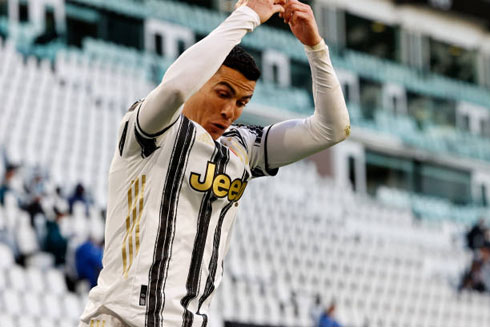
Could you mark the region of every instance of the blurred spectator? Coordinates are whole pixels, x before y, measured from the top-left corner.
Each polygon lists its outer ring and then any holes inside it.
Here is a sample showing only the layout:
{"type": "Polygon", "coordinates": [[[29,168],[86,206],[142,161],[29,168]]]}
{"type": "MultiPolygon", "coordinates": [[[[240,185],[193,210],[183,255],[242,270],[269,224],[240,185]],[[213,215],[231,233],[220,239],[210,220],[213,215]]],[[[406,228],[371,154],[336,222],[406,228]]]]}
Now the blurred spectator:
{"type": "Polygon", "coordinates": [[[79,279],[84,279],[89,281],[91,288],[97,285],[97,279],[102,268],[102,261],[103,251],[102,247],[98,245],[95,241],[91,240],[87,240],[78,247],[75,253],[75,260],[76,268],[78,275],[79,279]]]}
{"type": "Polygon", "coordinates": [[[30,176],[26,180],[24,187],[26,193],[33,197],[42,197],[46,195],[45,192],[45,180],[43,176],[42,172],[40,168],[34,168],[30,176]]]}
{"type": "Polygon", "coordinates": [[[7,165],[6,170],[1,182],[0,187],[0,205],[4,205],[5,194],[10,191],[12,190],[10,185],[13,178],[16,172],[17,168],[17,166],[11,165],[7,165]]]}
{"type": "Polygon", "coordinates": [[[69,212],[71,214],[73,214],[73,208],[75,203],[78,202],[82,202],[86,207],[86,214],[88,217],[89,211],[89,204],[90,204],[85,192],[85,189],[83,185],[79,183],[76,187],[73,194],[68,198],[69,212]]]}
{"type": "Polygon", "coordinates": [[[318,322],[319,318],[323,313],[324,308],[322,302],[321,295],[316,293],[313,304],[310,310],[310,316],[311,318],[315,323],[318,322]]]}
{"type": "Polygon", "coordinates": [[[53,210],[55,214],[68,214],[69,210],[69,206],[67,200],[64,198],[61,187],[57,186],[55,190],[55,193],[53,197],[53,210]]]}
{"type": "Polygon", "coordinates": [[[43,215],[45,214],[41,204],[41,197],[39,196],[34,196],[30,202],[21,209],[24,209],[29,214],[31,223],[32,226],[35,227],[35,217],[38,213],[43,215]]]}
{"type": "Polygon", "coordinates": [[[475,290],[479,292],[484,292],[486,288],[483,282],[482,269],[483,262],[480,260],[473,260],[470,270],[466,272],[461,283],[460,290],[475,290]]]}
{"type": "Polygon", "coordinates": [[[481,262],[481,278],[486,291],[490,291],[490,242],[486,241],[481,248],[479,252],[479,259],[481,262]]]}
{"type": "Polygon", "coordinates": [[[472,228],[466,235],[467,245],[471,250],[475,250],[481,248],[483,245],[485,241],[485,235],[487,230],[484,219],[480,219],[472,228]]]}
{"type": "Polygon", "coordinates": [[[341,327],[341,326],[335,319],[335,314],[336,304],[332,303],[324,312],[320,317],[318,324],[318,327],[341,327]]]}
{"type": "Polygon", "coordinates": [[[479,248],[470,268],[464,275],[460,286],[460,290],[474,290],[480,292],[482,292],[490,290],[490,242],[485,241],[481,247],[479,248]]]}
{"type": "Polygon", "coordinates": [[[53,254],[55,258],[55,264],[60,265],[65,263],[65,258],[67,247],[67,240],[61,233],[60,229],[59,222],[65,216],[62,214],[58,214],[54,220],[54,221],[47,219],[46,222],[46,237],[44,243],[44,247],[45,251],[53,254]]]}

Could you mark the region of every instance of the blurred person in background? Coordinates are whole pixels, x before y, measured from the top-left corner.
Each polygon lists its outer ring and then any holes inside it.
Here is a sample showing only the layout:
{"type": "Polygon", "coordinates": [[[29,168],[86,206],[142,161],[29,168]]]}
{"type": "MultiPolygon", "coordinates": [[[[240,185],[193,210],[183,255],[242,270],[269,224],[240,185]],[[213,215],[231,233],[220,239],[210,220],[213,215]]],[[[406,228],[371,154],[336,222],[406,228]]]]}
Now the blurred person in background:
{"type": "Polygon", "coordinates": [[[322,313],[318,322],[318,327],[341,327],[341,326],[335,319],[335,315],[336,305],[334,301],[330,306],[326,308],[326,310],[322,313]]]}
{"type": "Polygon", "coordinates": [[[323,313],[324,309],[324,305],[323,305],[321,296],[320,294],[316,294],[312,305],[310,309],[310,317],[313,322],[314,322],[314,325],[317,325],[319,318],[323,313]]]}
{"type": "Polygon", "coordinates": [[[486,229],[485,221],[482,217],[471,229],[466,235],[467,245],[470,249],[474,251],[480,249],[483,245],[486,239],[487,227],[486,229]]]}
{"type": "Polygon", "coordinates": [[[224,257],[229,247],[232,226],[238,210],[239,201],[249,181],[253,178],[276,175],[279,167],[298,161],[340,142],[350,135],[350,122],[341,87],[331,63],[327,46],[320,36],[312,8],[296,0],[240,0],[236,9],[224,22],[206,37],[183,53],[166,72],[161,83],[146,98],[135,103],[121,121],[118,136],[118,149],[114,156],[109,173],[109,186],[103,267],[95,288],[90,291],[87,305],[81,319],[81,327],[102,323],[105,327],[118,326],[177,327],[206,326],[208,319],[207,312],[216,289],[221,282],[224,257]],[[311,66],[316,110],[311,117],[282,122],[268,127],[232,125],[239,117],[252,96],[260,73],[252,57],[238,46],[242,38],[278,12],[304,47],[311,66]]]}
{"type": "Polygon", "coordinates": [[[482,267],[483,263],[481,260],[473,260],[470,269],[464,275],[460,286],[460,290],[474,290],[480,292],[484,292],[486,289],[483,279],[482,267]]]}
{"type": "Polygon", "coordinates": [[[7,163],[4,175],[1,181],[0,188],[0,205],[4,205],[6,192],[7,193],[12,191],[12,189],[11,182],[14,177],[15,174],[17,169],[17,166],[8,164],[7,163]]]}
{"type": "Polygon", "coordinates": [[[53,254],[55,261],[55,265],[59,266],[65,264],[65,259],[68,243],[68,241],[66,237],[62,235],[59,223],[65,217],[64,213],[58,212],[54,218],[47,216],[46,219],[46,233],[44,241],[44,250],[49,253],[53,254]]]}
{"type": "Polygon", "coordinates": [[[73,214],[73,208],[75,204],[75,203],[79,202],[85,205],[86,210],[86,214],[88,217],[89,213],[89,210],[90,202],[87,196],[85,191],[85,187],[80,183],[78,184],[77,184],[73,193],[68,199],[68,205],[69,215],[73,214]]]}
{"type": "Polygon", "coordinates": [[[76,249],[75,256],[76,271],[80,280],[85,280],[89,281],[91,288],[95,287],[97,283],[97,279],[102,268],[102,263],[103,251],[102,246],[98,244],[93,239],[89,239],[84,242],[76,249]]]}

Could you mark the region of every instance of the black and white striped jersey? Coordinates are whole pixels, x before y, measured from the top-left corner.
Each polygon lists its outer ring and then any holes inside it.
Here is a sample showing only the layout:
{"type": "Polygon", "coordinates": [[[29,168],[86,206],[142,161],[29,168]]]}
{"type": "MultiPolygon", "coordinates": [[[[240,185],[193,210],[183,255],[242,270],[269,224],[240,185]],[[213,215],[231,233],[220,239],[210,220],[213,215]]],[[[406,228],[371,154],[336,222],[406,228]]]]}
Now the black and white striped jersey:
{"type": "Polygon", "coordinates": [[[206,314],[214,292],[221,280],[223,272],[222,261],[228,249],[231,231],[237,212],[239,202],[250,179],[261,176],[274,175],[278,170],[268,170],[265,146],[269,128],[242,126],[231,126],[217,142],[198,124],[181,115],[162,135],[146,135],[138,126],[136,118],[139,110],[134,110],[125,115],[119,130],[119,146],[114,156],[109,173],[109,192],[105,238],[106,242],[102,271],[96,287],[90,292],[88,304],[81,320],[86,322],[100,314],[110,312],[130,326],[205,326],[207,321],[206,314]]]}

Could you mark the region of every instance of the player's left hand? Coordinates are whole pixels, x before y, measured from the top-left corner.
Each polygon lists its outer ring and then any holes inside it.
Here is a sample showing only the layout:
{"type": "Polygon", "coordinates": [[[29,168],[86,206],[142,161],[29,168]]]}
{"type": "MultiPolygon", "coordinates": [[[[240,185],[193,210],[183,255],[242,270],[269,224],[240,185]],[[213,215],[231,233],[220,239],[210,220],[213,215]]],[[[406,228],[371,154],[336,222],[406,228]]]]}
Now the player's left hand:
{"type": "Polygon", "coordinates": [[[308,46],[314,46],[321,42],[322,38],[320,35],[313,11],[310,6],[297,0],[288,0],[286,4],[284,4],[284,12],[280,13],[280,17],[284,19],[284,22],[290,26],[292,32],[300,42],[308,46]]]}

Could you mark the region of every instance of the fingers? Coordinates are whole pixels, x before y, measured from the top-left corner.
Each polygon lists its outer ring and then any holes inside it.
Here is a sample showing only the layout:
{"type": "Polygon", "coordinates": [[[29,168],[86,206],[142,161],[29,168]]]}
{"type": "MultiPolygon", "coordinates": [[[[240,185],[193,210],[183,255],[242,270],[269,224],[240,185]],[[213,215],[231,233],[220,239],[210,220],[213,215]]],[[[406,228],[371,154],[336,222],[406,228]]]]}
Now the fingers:
{"type": "Polygon", "coordinates": [[[312,14],[312,12],[311,7],[296,0],[289,0],[284,7],[284,13],[282,14],[282,18],[284,18],[284,22],[289,24],[290,23],[295,23],[296,19],[294,21],[293,18],[295,17],[299,17],[304,19],[308,19],[312,14]]]}
{"type": "Polygon", "coordinates": [[[302,20],[306,20],[311,17],[310,16],[308,13],[296,11],[297,12],[294,12],[291,18],[288,23],[289,24],[294,25],[298,24],[298,22],[302,20]]]}
{"type": "Polygon", "coordinates": [[[279,13],[280,17],[284,12],[284,8],[283,5],[276,4],[278,5],[273,5],[273,10],[274,14],[277,13],[279,13]]]}

